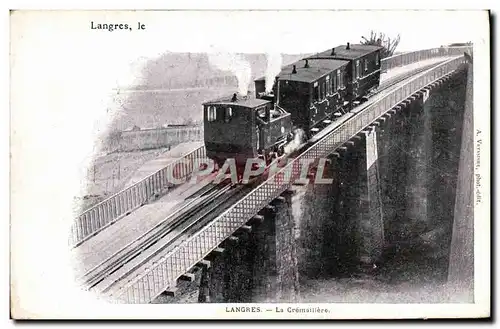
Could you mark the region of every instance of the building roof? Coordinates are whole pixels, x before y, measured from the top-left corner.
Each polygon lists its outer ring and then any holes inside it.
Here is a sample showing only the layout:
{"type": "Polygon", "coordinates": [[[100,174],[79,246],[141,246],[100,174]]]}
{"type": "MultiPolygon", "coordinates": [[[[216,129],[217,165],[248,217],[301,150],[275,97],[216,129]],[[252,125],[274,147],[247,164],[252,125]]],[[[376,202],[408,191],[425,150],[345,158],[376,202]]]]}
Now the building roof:
{"type": "Polygon", "coordinates": [[[203,103],[203,105],[236,105],[250,108],[254,108],[265,104],[270,102],[268,100],[253,98],[248,97],[250,96],[243,96],[239,95],[238,94],[237,99],[234,103],[232,100],[232,94],[231,96],[227,96],[203,103]]]}
{"type": "Polygon", "coordinates": [[[305,68],[306,60],[301,60],[294,63],[290,65],[284,66],[278,76],[280,80],[297,81],[311,83],[328,74],[337,69],[347,65],[348,63],[347,61],[331,59],[308,59],[307,62],[309,67],[305,68]],[[292,73],[294,64],[296,67],[296,73],[292,73]]]}
{"type": "Polygon", "coordinates": [[[364,56],[375,51],[384,48],[380,46],[371,45],[351,44],[350,49],[346,49],[347,45],[338,46],[334,48],[334,53],[332,56],[332,49],[327,50],[313,55],[309,57],[309,59],[318,58],[330,58],[350,60],[359,58],[364,56]]]}

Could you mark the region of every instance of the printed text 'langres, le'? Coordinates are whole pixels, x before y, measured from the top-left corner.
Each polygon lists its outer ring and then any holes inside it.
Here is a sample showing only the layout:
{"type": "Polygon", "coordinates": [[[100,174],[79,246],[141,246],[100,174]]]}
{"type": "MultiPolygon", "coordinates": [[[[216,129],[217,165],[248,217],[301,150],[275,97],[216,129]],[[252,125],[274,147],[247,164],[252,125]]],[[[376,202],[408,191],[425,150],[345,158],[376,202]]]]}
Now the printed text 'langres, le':
{"type": "Polygon", "coordinates": [[[90,29],[93,30],[109,31],[110,32],[123,30],[127,31],[140,30],[146,30],[146,27],[144,23],[138,22],[136,24],[120,23],[102,23],[91,21],[90,24],[90,29]]]}

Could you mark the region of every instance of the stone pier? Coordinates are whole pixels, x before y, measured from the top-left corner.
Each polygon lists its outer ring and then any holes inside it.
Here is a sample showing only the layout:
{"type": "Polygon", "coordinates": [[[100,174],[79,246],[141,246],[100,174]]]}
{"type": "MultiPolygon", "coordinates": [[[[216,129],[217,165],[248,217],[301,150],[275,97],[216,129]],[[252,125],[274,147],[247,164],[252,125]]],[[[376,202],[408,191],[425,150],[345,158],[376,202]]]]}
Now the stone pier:
{"type": "Polygon", "coordinates": [[[255,257],[253,265],[253,301],[258,302],[296,302],[299,298],[299,289],[297,259],[296,255],[295,232],[295,225],[292,214],[291,207],[291,197],[293,192],[287,192],[273,201],[270,207],[264,210],[265,221],[260,228],[256,230],[254,238],[256,249],[255,257]]]}
{"type": "Polygon", "coordinates": [[[293,302],[299,299],[299,287],[295,239],[295,225],[291,212],[291,192],[287,192],[275,200],[268,206],[227,240],[204,260],[206,265],[203,269],[199,286],[198,302],[223,303],[262,302],[293,302]]]}
{"type": "Polygon", "coordinates": [[[359,247],[359,260],[365,266],[369,266],[375,264],[381,256],[384,244],[384,216],[381,198],[381,191],[377,142],[377,132],[375,126],[371,126],[368,130],[363,131],[361,140],[357,149],[357,153],[359,157],[359,161],[357,171],[358,175],[359,200],[356,204],[357,212],[357,217],[356,221],[360,236],[359,247]]]}

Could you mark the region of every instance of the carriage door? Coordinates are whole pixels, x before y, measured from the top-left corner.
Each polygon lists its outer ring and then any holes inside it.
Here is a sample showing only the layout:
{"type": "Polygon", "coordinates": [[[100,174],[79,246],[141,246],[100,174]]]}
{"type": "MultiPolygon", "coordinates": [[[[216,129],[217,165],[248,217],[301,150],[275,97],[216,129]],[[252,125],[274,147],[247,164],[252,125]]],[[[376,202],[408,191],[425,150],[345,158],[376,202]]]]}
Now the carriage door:
{"type": "Polygon", "coordinates": [[[357,98],[359,95],[359,87],[360,69],[360,60],[356,60],[355,63],[355,78],[352,80],[356,81],[354,83],[353,90],[354,98],[357,98]]]}
{"type": "Polygon", "coordinates": [[[256,130],[255,128],[256,134],[256,151],[258,152],[260,148],[260,130],[258,125],[256,125],[256,130]]]}
{"type": "Polygon", "coordinates": [[[262,151],[265,147],[265,134],[267,129],[263,126],[267,124],[266,109],[263,105],[263,107],[257,108],[255,112],[256,120],[256,150],[262,149],[262,151]],[[264,134],[262,137],[261,134],[264,134]],[[261,142],[262,140],[262,144],[261,146],[261,142]]]}

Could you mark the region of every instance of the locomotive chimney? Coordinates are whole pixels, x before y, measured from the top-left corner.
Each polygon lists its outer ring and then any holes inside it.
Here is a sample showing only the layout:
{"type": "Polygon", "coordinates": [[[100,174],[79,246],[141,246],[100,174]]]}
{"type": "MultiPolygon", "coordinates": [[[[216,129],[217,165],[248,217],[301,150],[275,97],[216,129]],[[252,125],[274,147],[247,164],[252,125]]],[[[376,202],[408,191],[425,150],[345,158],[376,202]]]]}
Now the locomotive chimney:
{"type": "Polygon", "coordinates": [[[332,56],[335,55],[335,48],[332,48],[331,53],[332,56]]]}
{"type": "Polygon", "coordinates": [[[296,66],[297,65],[293,65],[293,67],[292,74],[296,74],[297,73],[296,66]]]}
{"type": "Polygon", "coordinates": [[[237,100],[237,95],[235,92],[232,97],[231,102],[236,102],[237,100]]]}
{"type": "Polygon", "coordinates": [[[346,49],[349,50],[350,48],[350,44],[348,41],[347,44],[346,49]]]}
{"type": "Polygon", "coordinates": [[[305,63],[304,67],[306,68],[310,68],[309,67],[308,59],[305,59],[305,63]]]}

